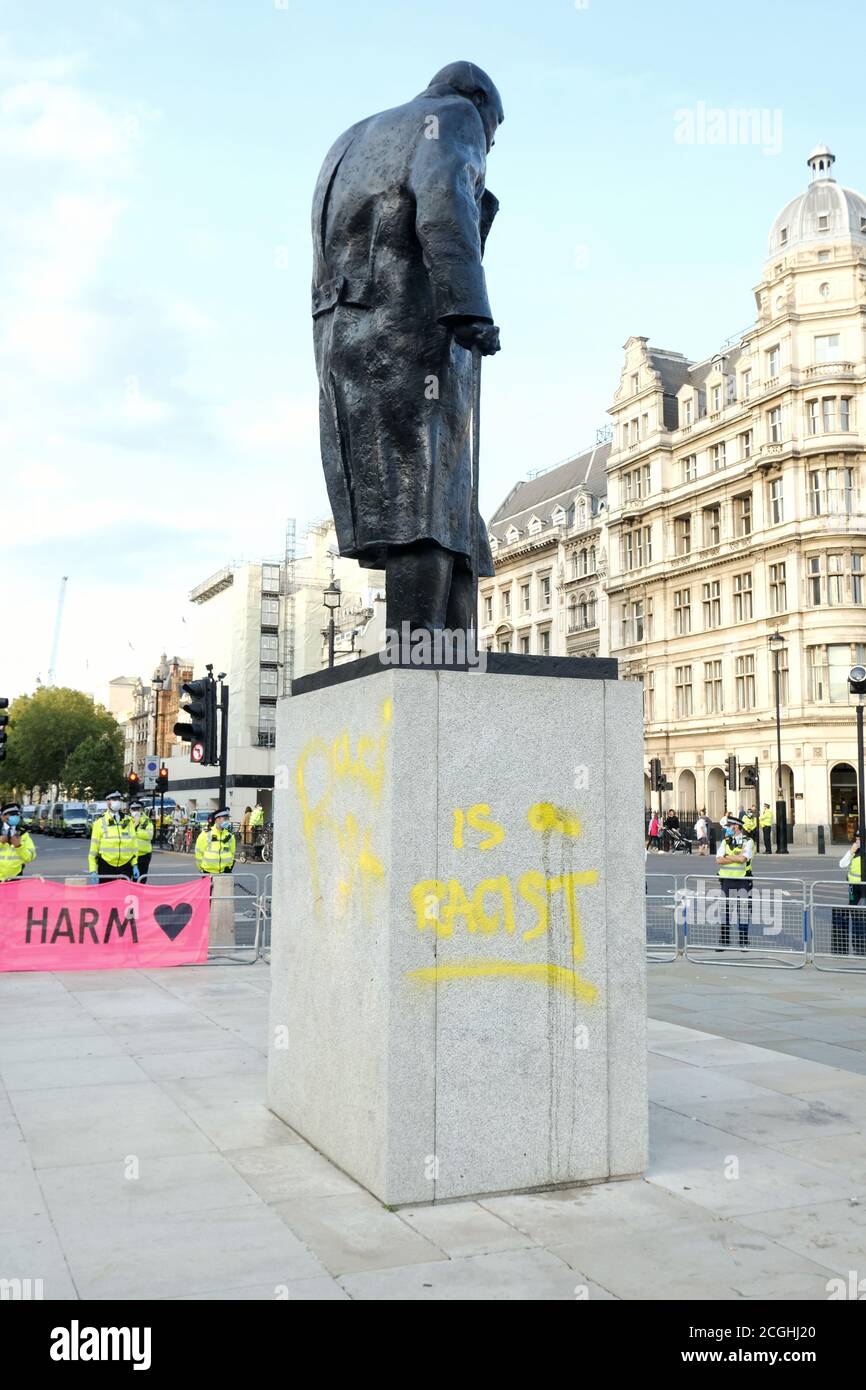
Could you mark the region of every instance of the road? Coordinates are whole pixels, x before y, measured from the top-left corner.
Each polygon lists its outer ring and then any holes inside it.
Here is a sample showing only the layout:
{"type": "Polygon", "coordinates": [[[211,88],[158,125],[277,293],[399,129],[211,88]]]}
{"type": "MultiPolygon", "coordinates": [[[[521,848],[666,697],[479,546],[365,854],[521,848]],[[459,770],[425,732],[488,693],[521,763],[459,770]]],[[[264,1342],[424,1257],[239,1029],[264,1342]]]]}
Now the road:
{"type": "MultiPolygon", "coordinates": [[[[791,852],[786,856],[758,854],[753,861],[753,876],[755,883],[775,878],[791,878],[803,880],[808,884],[817,881],[845,882],[845,872],[839,869],[839,861],[846,847],[833,845],[824,856],[813,853],[798,854],[791,852]]],[[[646,866],[648,890],[649,894],[667,892],[671,885],[670,876],[674,875],[679,882],[687,875],[716,878],[717,866],[714,856],[706,855],[671,853],[660,855],[650,853],[646,866]]],[[[779,887],[784,891],[785,886],[783,882],[779,887]]]]}
{"type": "MultiPolygon", "coordinates": [[[[88,841],[80,838],[59,839],[36,834],[33,838],[37,851],[37,861],[26,869],[28,876],[60,877],[87,872],[88,841]]],[[[198,872],[193,855],[166,851],[155,851],[151,864],[152,881],[158,882],[162,876],[165,880],[181,881],[198,877],[198,872]]],[[[254,897],[261,891],[272,869],[272,864],[237,864],[234,877],[239,891],[249,891],[254,897]]]]}

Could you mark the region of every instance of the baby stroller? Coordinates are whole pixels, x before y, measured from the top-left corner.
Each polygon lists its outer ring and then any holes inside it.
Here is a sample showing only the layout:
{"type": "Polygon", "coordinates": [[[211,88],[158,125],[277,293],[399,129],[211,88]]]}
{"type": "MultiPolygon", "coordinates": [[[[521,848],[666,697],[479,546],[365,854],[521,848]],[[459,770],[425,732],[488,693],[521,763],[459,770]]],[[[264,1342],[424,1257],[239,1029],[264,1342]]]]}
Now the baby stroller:
{"type": "Polygon", "coordinates": [[[664,827],[662,834],[663,843],[668,852],[674,853],[679,852],[692,854],[692,842],[678,827],[664,827]]]}

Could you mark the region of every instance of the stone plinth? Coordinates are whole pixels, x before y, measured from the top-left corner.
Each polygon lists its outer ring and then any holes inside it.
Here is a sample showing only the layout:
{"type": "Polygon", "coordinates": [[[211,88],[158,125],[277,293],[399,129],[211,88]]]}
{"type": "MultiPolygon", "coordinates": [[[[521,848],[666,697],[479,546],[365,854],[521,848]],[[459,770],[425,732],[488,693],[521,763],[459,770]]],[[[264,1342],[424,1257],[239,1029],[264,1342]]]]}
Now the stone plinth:
{"type": "Polygon", "coordinates": [[[356,679],[337,667],[336,683],[322,683],[328,673],[297,682],[278,710],[269,1104],[276,1114],[389,1206],[640,1174],[647,1160],[642,723],[639,686],[616,681],[614,662],[496,656],[486,672],[391,668],[365,660],[356,679]]]}

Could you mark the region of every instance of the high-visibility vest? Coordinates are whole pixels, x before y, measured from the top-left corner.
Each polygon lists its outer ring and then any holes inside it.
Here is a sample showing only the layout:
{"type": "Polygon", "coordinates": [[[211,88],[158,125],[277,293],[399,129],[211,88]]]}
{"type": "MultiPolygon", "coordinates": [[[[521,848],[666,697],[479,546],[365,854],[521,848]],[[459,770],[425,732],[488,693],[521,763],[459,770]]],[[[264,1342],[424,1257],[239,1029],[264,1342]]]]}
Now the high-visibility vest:
{"type": "Polygon", "coordinates": [[[230,830],[219,831],[212,829],[202,831],[197,838],[195,849],[196,860],[201,872],[215,874],[228,871],[234,866],[236,841],[234,835],[230,830]]]}
{"type": "Polygon", "coordinates": [[[861,875],[861,859],[859,853],[850,862],[847,873],[847,879],[848,883],[860,884],[862,882],[861,875]]]}
{"type": "Polygon", "coordinates": [[[10,843],[0,843],[0,882],[5,882],[21,876],[25,864],[33,861],[36,857],[36,851],[32,838],[26,831],[20,834],[20,844],[16,846],[10,843]]]}
{"type": "Polygon", "coordinates": [[[257,828],[262,826],[264,822],[264,813],[262,808],[254,809],[250,817],[249,824],[251,828],[257,828]]]}
{"type": "Polygon", "coordinates": [[[755,829],[757,822],[754,816],[753,817],[749,812],[742,817],[742,823],[744,831],[750,832],[755,829]]]}
{"type": "Polygon", "coordinates": [[[761,827],[768,828],[772,826],[772,811],[768,809],[761,813],[760,822],[761,827]]]}
{"type": "Polygon", "coordinates": [[[742,879],[746,877],[748,867],[747,863],[736,863],[730,862],[730,856],[743,851],[743,845],[737,846],[725,839],[723,846],[724,859],[719,862],[718,872],[720,878],[731,879],[742,879]]]}
{"type": "Polygon", "coordinates": [[[138,853],[138,846],[133,824],[129,816],[123,816],[118,820],[108,811],[94,822],[91,837],[88,864],[91,872],[96,872],[98,857],[113,867],[119,867],[132,863],[137,863],[138,853]]]}
{"type": "Polygon", "coordinates": [[[154,824],[146,815],[142,814],[137,824],[133,823],[133,830],[136,840],[138,856],[143,856],[151,853],[153,846],[154,824]]]}

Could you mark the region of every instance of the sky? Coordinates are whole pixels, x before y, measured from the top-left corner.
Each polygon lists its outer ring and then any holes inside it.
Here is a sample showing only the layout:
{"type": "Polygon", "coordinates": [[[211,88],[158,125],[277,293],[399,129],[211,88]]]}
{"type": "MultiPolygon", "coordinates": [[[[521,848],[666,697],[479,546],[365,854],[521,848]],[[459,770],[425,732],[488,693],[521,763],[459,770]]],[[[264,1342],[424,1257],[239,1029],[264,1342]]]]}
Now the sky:
{"type": "Polygon", "coordinates": [[[304,524],[328,512],[317,438],[317,392],[311,339],[309,205],[318,169],[335,136],[359,118],[409,99],[447,62],[469,58],[490,73],[502,94],[506,118],[488,162],[488,183],[502,205],[484,255],[489,291],[504,350],[484,365],[480,505],[489,516],[518,479],[567,458],[595,440],[618,386],[623,344],[634,333],[699,360],[751,323],[771,220],[807,183],[806,155],[820,139],[831,144],[840,183],[866,190],[866,119],[859,99],[866,15],[848,1],[698,7],[684,0],[537,0],[366,1],[280,0],[0,0],[0,549],[7,594],[0,646],[0,694],[15,696],[48,679],[60,581],[69,576],[54,680],[106,697],[107,680],[121,674],[149,677],[162,650],[208,661],[188,648],[189,589],[228,562],[279,556],[289,516],[304,524]],[[760,112],[753,129],[724,129],[712,112],[760,112]]]}

